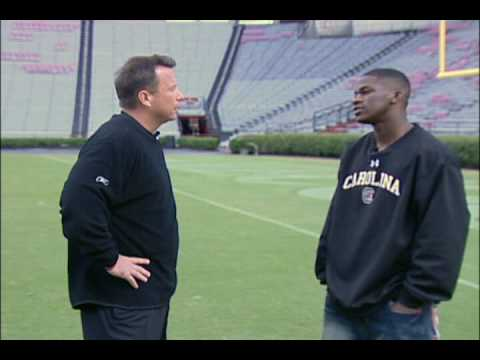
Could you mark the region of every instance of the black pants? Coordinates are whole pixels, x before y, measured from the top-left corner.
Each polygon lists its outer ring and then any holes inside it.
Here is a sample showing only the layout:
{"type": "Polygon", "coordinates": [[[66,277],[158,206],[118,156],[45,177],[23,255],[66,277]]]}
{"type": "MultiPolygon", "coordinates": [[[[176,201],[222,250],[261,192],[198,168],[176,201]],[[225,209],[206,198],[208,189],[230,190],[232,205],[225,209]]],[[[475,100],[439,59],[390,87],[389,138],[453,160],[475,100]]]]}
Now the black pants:
{"type": "Polygon", "coordinates": [[[169,305],[158,308],[144,310],[132,309],[127,309],[115,307],[108,307],[96,305],[89,305],[81,308],[81,317],[83,334],[84,340],[166,340],[167,336],[167,328],[169,305]]]}

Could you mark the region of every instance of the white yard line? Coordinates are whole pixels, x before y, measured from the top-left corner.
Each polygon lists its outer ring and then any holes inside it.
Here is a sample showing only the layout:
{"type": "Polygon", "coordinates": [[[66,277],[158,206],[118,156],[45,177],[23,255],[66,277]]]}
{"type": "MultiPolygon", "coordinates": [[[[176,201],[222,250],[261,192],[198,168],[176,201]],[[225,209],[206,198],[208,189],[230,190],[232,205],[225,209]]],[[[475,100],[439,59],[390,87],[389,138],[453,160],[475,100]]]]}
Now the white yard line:
{"type": "MultiPolygon", "coordinates": [[[[295,226],[284,223],[280,221],[265,217],[251,212],[236,208],[223,204],[204,198],[195,195],[184,191],[174,187],[175,192],[184,196],[194,199],[225,210],[233,212],[258,220],[269,223],[300,233],[304,235],[311,236],[317,238],[319,237],[319,233],[312,232],[295,226]]],[[[478,290],[480,285],[460,278],[457,282],[465,286],[473,288],[478,290]]],[[[45,158],[70,165],[72,165],[72,161],[70,161],[46,155],[41,155],[41,157],[45,158]]]]}
{"type": "Polygon", "coordinates": [[[174,188],[175,192],[180,194],[191,198],[214,206],[222,209],[238,213],[245,216],[258,220],[274,224],[285,228],[302,234],[319,238],[319,233],[312,232],[301,228],[278,221],[273,219],[258,215],[254,213],[219,203],[208,199],[202,198],[190,193],[184,191],[177,188],[174,188]]]}
{"type": "Polygon", "coordinates": [[[59,162],[67,164],[73,166],[73,162],[70,160],[65,160],[57,157],[46,155],[34,155],[37,156],[48,159],[59,162]]]}
{"type": "Polygon", "coordinates": [[[460,278],[458,281],[460,284],[477,289],[477,290],[479,289],[479,285],[475,283],[465,280],[460,278]]]}

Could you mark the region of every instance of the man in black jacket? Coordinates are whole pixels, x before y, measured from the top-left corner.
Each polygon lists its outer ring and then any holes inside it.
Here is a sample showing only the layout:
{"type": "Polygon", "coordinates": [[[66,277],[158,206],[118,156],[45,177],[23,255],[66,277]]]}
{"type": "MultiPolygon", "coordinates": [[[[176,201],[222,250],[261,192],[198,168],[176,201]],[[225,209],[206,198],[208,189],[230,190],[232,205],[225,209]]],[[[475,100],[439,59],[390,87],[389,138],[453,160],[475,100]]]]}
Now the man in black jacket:
{"type": "Polygon", "coordinates": [[[157,129],[165,122],[176,119],[177,104],[183,96],[177,87],[174,69],[176,63],[171,57],[154,55],[131,58],[118,72],[115,81],[115,86],[122,110],[121,114],[114,115],[93,134],[82,148],[64,186],[60,201],[63,232],[68,241],[68,274],[70,299],[72,307],[81,311],[83,334],[85,339],[166,339],[166,332],[169,303],[177,284],[176,268],[179,236],[174,196],[157,129]]]}
{"type": "Polygon", "coordinates": [[[470,219],[464,188],[463,179],[457,160],[445,146],[418,125],[409,123],[406,116],[410,87],[408,79],[403,73],[392,69],[376,69],[365,74],[357,84],[353,103],[357,122],[373,125],[374,131],[362,137],[343,154],[338,173],[338,182],[319,242],[315,267],[316,275],[321,284],[327,285],[323,339],[435,339],[438,335],[434,323],[436,312],[435,305],[452,297],[460,271],[470,219]]]}

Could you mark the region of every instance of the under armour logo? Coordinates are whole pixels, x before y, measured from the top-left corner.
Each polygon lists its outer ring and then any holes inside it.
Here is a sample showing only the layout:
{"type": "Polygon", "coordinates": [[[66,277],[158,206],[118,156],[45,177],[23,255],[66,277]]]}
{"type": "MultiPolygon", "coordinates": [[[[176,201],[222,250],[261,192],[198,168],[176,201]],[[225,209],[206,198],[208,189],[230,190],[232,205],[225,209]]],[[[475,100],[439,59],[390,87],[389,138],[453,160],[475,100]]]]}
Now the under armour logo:
{"type": "Polygon", "coordinates": [[[374,159],[376,160],[371,160],[370,163],[370,167],[373,168],[378,168],[380,164],[379,159],[374,159]]]}
{"type": "Polygon", "coordinates": [[[109,180],[103,177],[104,176],[99,176],[96,178],[96,182],[102,183],[106,186],[110,185],[109,184],[109,180]]]}

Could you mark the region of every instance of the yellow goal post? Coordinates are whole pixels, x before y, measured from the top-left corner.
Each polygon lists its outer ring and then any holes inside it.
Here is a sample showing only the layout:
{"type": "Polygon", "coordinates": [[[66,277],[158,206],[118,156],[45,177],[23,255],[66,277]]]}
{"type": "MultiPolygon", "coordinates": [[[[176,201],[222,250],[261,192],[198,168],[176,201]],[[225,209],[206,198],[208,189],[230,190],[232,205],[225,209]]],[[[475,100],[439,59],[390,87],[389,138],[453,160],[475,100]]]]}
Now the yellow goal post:
{"type": "Polygon", "coordinates": [[[458,70],[448,70],[446,65],[447,47],[447,20],[440,20],[439,27],[439,71],[437,77],[441,79],[444,78],[462,77],[469,76],[478,76],[480,72],[479,68],[475,68],[458,70]]]}

